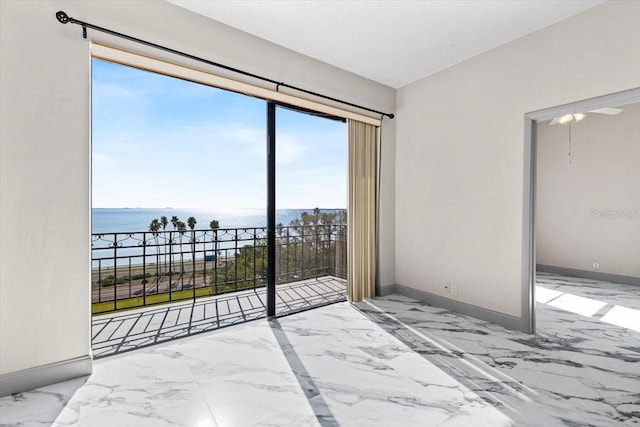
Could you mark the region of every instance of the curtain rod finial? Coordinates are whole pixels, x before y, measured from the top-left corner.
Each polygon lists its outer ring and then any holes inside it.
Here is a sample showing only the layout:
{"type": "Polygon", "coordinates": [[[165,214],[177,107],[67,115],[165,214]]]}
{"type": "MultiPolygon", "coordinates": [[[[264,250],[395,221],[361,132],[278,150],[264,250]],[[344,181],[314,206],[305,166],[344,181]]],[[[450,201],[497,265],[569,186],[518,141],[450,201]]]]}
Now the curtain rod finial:
{"type": "Polygon", "coordinates": [[[391,114],[387,114],[387,115],[389,118],[390,119],[394,119],[395,116],[392,112],[391,114]]]}
{"type": "Polygon", "coordinates": [[[59,22],[63,24],[67,24],[70,20],[68,15],[63,11],[58,11],[55,16],[59,22]]]}

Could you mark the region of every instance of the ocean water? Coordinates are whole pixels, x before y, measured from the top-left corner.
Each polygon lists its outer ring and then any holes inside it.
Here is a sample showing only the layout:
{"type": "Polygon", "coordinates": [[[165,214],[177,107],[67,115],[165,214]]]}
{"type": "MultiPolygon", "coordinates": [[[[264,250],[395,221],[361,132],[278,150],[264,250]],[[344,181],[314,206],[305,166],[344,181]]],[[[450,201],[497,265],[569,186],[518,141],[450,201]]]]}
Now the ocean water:
{"type": "MultiPolygon", "coordinates": [[[[153,219],[159,219],[164,215],[170,221],[172,216],[176,216],[182,221],[186,223],[188,217],[192,216],[196,218],[197,222],[195,229],[208,230],[210,221],[214,219],[219,221],[219,228],[267,227],[266,209],[241,209],[225,212],[215,212],[202,209],[183,209],[111,208],[92,208],[92,233],[133,232],[148,231],[149,225],[153,219]]],[[[276,222],[285,225],[289,225],[291,221],[299,217],[302,212],[312,212],[313,208],[307,209],[277,209],[276,214],[276,222]]],[[[323,212],[336,212],[342,209],[322,209],[323,212]]],[[[170,222],[166,230],[173,229],[170,222]]]]}

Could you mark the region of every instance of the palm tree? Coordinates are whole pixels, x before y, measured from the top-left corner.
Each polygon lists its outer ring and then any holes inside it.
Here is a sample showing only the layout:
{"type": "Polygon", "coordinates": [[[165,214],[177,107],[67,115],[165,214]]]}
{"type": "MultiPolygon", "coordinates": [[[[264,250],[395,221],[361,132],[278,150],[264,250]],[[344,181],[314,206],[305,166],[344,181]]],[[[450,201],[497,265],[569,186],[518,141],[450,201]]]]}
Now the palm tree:
{"type": "Polygon", "coordinates": [[[162,227],[163,232],[163,236],[165,244],[163,245],[164,247],[164,270],[166,274],[167,253],[167,249],[166,242],[167,242],[166,235],[166,226],[168,225],[168,221],[167,217],[163,215],[160,219],[160,223],[162,227]]]}
{"type": "Polygon", "coordinates": [[[193,288],[193,296],[195,301],[195,266],[196,268],[195,261],[195,245],[196,247],[195,231],[194,229],[197,222],[195,217],[192,216],[187,219],[187,223],[191,232],[191,236],[192,260],[192,276],[191,281],[193,288]]]}
{"type": "Polygon", "coordinates": [[[182,249],[182,236],[183,238],[185,231],[186,233],[186,225],[185,223],[181,221],[177,221],[177,226],[176,226],[179,233],[179,242],[181,261],[181,275],[184,274],[183,250],[182,249]]]}
{"type": "Polygon", "coordinates": [[[187,223],[190,229],[193,231],[195,226],[197,222],[196,218],[192,216],[187,219],[187,223]]]}
{"type": "Polygon", "coordinates": [[[149,227],[149,231],[155,234],[158,232],[161,226],[161,224],[158,219],[153,219],[150,224],[149,227]]]}
{"type": "MultiPolygon", "coordinates": [[[[169,243],[170,247],[169,262],[169,273],[170,277],[173,273],[173,269],[172,256],[171,246],[173,242],[173,237],[171,232],[170,231],[169,243]]],[[[175,216],[172,216],[170,221],[172,225],[175,231],[178,227],[180,221],[178,217],[174,215],[175,216]]]]}
{"type": "Polygon", "coordinates": [[[217,268],[218,248],[218,244],[217,231],[219,227],[219,221],[214,219],[210,222],[209,226],[213,232],[214,252],[213,258],[214,264],[214,284],[216,293],[217,295],[217,268]]]}
{"type": "MultiPolygon", "coordinates": [[[[156,244],[156,294],[157,292],[159,270],[158,272],[159,264],[159,250],[158,233],[162,224],[157,219],[153,219],[149,226],[149,230],[152,234],[156,244]]],[[[143,286],[147,287],[146,286],[146,277],[143,278],[143,286]]],[[[145,242],[146,245],[146,239],[145,242]]]]}

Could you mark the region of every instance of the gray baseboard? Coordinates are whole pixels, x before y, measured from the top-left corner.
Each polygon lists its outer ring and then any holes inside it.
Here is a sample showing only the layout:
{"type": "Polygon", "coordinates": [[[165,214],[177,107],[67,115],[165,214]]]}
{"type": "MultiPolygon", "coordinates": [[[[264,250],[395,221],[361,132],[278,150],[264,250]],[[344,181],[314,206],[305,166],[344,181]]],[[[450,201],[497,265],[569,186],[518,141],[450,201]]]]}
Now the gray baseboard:
{"type": "Polygon", "coordinates": [[[0,397],[23,392],[46,386],[60,382],[76,378],[90,375],[92,371],[92,360],[90,355],[27,369],[11,373],[0,375],[0,397]]]}
{"type": "Polygon", "coordinates": [[[443,308],[455,312],[503,326],[503,327],[529,333],[529,322],[525,319],[519,318],[462,302],[448,298],[443,297],[402,285],[395,284],[395,293],[410,298],[421,301],[434,306],[443,308]]]}
{"type": "Polygon", "coordinates": [[[607,273],[593,271],[583,270],[561,267],[538,264],[536,266],[537,271],[550,273],[586,279],[603,281],[624,284],[640,286],[640,277],[627,276],[607,273]]]}
{"type": "Polygon", "coordinates": [[[393,284],[391,285],[387,285],[378,287],[376,290],[376,296],[381,296],[379,297],[390,295],[396,293],[396,286],[397,285],[393,284]]]}

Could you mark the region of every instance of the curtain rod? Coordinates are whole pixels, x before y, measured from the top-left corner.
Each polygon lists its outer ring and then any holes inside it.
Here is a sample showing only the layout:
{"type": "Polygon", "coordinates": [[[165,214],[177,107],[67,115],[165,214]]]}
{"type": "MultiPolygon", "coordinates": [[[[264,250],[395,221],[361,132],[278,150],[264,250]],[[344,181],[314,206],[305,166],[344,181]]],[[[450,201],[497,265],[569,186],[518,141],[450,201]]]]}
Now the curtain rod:
{"type": "Polygon", "coordinates": [[[75,19],[63,11],[57,11],[56,16],[57,20],[63,24],[70,23],[80,25],[83,30],[83,38],[87,39],[87,28],[91,29],[134,42],[200,62],[246,76],[270,83],[276,85],[276,92],[281,87],[285,87],[297,91],[328,100],[346,105],[381,115],[393,119],[394,113],[386,113],[346,101],[342,100],[281,82],[236,68],[212,61],[193,55],[151,42],[121,33],[112,30],[75,19]]]}

